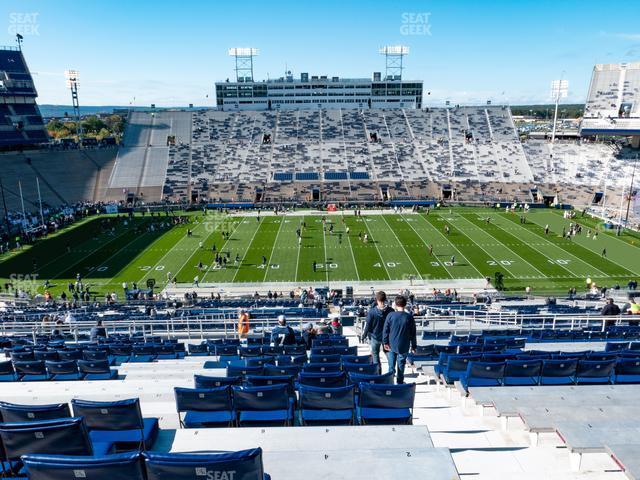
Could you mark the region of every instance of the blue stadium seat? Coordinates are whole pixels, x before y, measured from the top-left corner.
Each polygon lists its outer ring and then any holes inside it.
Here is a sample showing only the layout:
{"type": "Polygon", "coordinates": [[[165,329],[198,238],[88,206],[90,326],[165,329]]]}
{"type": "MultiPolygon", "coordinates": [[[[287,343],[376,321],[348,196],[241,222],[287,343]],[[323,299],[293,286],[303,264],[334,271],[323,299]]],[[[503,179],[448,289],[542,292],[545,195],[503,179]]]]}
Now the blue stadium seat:
{"type": "Polygon", "coordinates": [[[110,350],[111,355],[116,363],[123,363],[128,362],[132,354],[132,346],[130,345],[118,344],[120,345],[111,345],[110,350]]]}
{"type": "Polygon", "coordinates": [[[299,390],[300,396],[300,419],[302,425],[352,425],[354,420],[355,411],[354,394],[355,396],[354,386],[350,385],[345,387],[329,388],[321,388],[301,385],[299,390]]]}
{"type": "Polygon", "coordinates": [[[16,423],[49,420],[67,418],[71,417],[71,413],[68,404],[64,403],[44,405],[28,405],[14,404],[6,402],[0,402],[0,420],[5,423],[16,423]]]}
{"type": "Polygon", "coordinates": [[[576,373],[576,384],[610,384],[611,380],[616,364],[616,360],[608,360],[604,361],[594,360],[580,360],[578,363],[576,373]]]}
{"type": "Polygon", "coordinates": [[[446,357],[446,362],[441,371],[441,376],[445,382],[450,384],[459,380],[461,375],[467,370],[468,363],[472,361],[479,361],[481,357],[480,355],[450,355],[446,357]]]}
{"type": "Polygon", "coordinates": [[[389,372],[382,374],[369,374],[349,373],[348,376],[349,382],[357,386],[359,383],[382,384],[394,384],[394,372],[389,372]]]}
{"type": "Polygon", "coordinates": [[[22,460],[27,474],[30,480],[67,480],[81,478],[101,480],[147,480],[145,466],[139,452],[93,457],[81,457],[65,455],[31,454],[23,456],[22,460]]]}
{"type": "Polygon", "coordinates": [[[340,360],[344,363],[368,364],[372,363],[372,359],[371,355],[360,355],[362,356],[354,355],[343,355],[340,360]]]}
{"type": "Polygon", "coordinates": [[[52,380],[59,381],[81,380],[83,375],[79,372],[77,362],[74,360],[65,360],[67,361],[58,360],[56,361],[46,361],[45,364],[47,370],[52,380]]]}
{"type": "Polygon", "coordinates": [[[306,357],[306,350],[304,345],[285,345],[283,348],[283,353],[287,355],[305,355],[306,357]]]}
{"type": "Polygon", "coordinates": [[[17,381],[19,378],[15,371],[12,361],[2,361],[0,364],[0,382],[8,382],[17,381]]]}
{"type": "Polygon", "coordinates": [[[635,384],[640,383],[640,359],[618,359],[614,370],[613,381],[616,384],[635,384]]]}
{"type": "Polygon", "coordinates": [[[176,406],[181,427],[190,428],[205,428],[219,426],[225,426],[229,427],[233,426],[236,420],[236,413],[233,407],[232,387],[229,385],[212,388],[197,388],[195,389],[176,387],[174,389],[176,401],[176,406]],[[185,414],[183,419],[181,413],[185,414]]]}
{"type": "Polygon", "coordinates": [[[83,350],[82,355],[83,359],[88,361],[107,360],[109,359],[109,352],[105,350],[83,350]]]}
{"type": "Polygon", "coordinates": [[[209,349],[206,343],[202,343],[200,344],[188,344],[188,352],[190,356],[210,356],[209,349]]]}
{"type": "Polygon", "coordinates": [[[540,374],[540,385],[568,385],[575,384],[575,377],[577,368],[578,360],[573,358],[567,359],[556,359],[542,360],[542,366],[540,374]]]}
{"type": "Polygon", "coordinates": [[[304,371],[299,374],[298,381],[300,385],[316,386],[317,387],[330,388],[346,386],[346,377],[344,372],[306,372],[304,371]]]}
{"type": "MultiPolygon", "coordinates": [[[[8,468],[12,473],[16,473],[21,467],[20,461],[21,456],[29,454],[57,454],[93,456],[97,449],[98,445],[92,445],[82,418],[71,418],[18,423],[0,423],[0,438],[3,448],[3,466],[8,468]]],[[[108,446],[103,449],[108,451],[108,446]]]]}
{"type": "Polygon", "coordinates": [[[461,384],[466,391],[471,387],[501,386],[505,368],[505,362],[495,362],[473,361],[468,363],[467,370],[460,377],[461,384]]]}
{"type": "Polygon", "coordinates": [[[151,448],[156,440],[159,429],[157,418],[143,418],[141,412],[139,398],[110,402],[102,402],[74,399],[71,402],[74,415],[83,417],[93,443],[113,443],[117,450],[127,450],[151,448]]]}
{"type": "Polygon", "coordinates": [[[238,347],[237,345],[216,345],[212,353],[217,356],[230,356],[235,357],[239,356],[238,347]]]}
{"type": "Polygon", "coordinates": [[[244,378],[246,386],[253,387],[276,385],[286,385],[288,389],[288,392],[291,397],[295,397],[294,377],[290,375],[283,375],[267,376],[265,375],[259,376],[248,375],[244,378]]]}
{"type": "Polygon", "coordinates": [[[538,384],[542,366],[542,362],[540,360],[530,359],[519,359],[515,360],[507,360],[506,363],[504,372],[503,383],[506,386],[530,386],[538,384]]]}
{"type": "Polygon", "coordinates": [[[342,366],[340,362],[330,363],[310,363],[303,365],[303,372],[308,373],[314,372],[318,373],[337,372],[341,371],[342,366]]]}
{"type": "Polygon", "coordinates": [[[228,377],[212,377],[201,375],[195,374],[194,379],[195,389],[214,388],[229,385],[240,385],[242,382],[242,376],[228,377]]]}
{"type": "Polygon", "coordinates": [[[15,370],[21,381],[40,381],[49,380],[50,376],[46,369],[45,361],[37,361],[15,361],[13,362],[15,370]]]}
{"type": "Polygon", "coordinates": [[[605,346],[605,351],[608,352],[617,352],[625,350],[628,350],[630,347],[630,342],[607,342],[605,346]]]}
{"type": "Polygon", "coordinates": [[[412,423],[412,415],[415,396],[415,384],[386,385],[376,384],[362,383],[358,385],[359,391],[357,414],[360,424],[408,424],[412,423]]]}
{"type": "Polygon", "coordinates": [[[174,480],[203,478],[203,480],[230,478],[229,472],[234,472],[233,480],[268,480],[270,477],[264,473],[262,458],[262,451],[259,447],[255,449],[233,452],[166,453],[145,452],[147,480],[174,480]]]}
{"type": "Polygon", "coordinates": [[[234,406],[238,414],[238,422],[239,426],[287,426],[292,424],[293,420],[293,405],[286,385],[271,385],[273,386],[250,387],[233,387],[234,406]]]}
{"type": "Polygon", "coordinates": [[[31,362],[35,361],[35,356],[33,352],[34,351],[13,351],[10,353],[10,357],[13,362],[31,362]]]}
{"type": "Polygon", "coordinates": [[[343,362],[342,367],[345,372],[350,373],[354,373],[374,375],[379,373],[379,365],[371,363],[366,364],[364,363],[351,363],[343,362]]]}
{"type": "Polygon", "coordinates": [[[75,349],[70,349],[66,350],[58,350],[58,356],[61,361],[74,360],[78,360],[83,358],[83,353],[81,350],[75,349]]]}
{"type": "Polygon", "coordinates": [[[228,365],[226,371],[227,377],[235,377],[239,376],[243,377],[247,375],[262,375],[264,370],[263,365],[252,366],[228,365]]]}
{"type": "Polygon", "coordinates": [[[309,358],[309,363],[339,363],[341,360],[341,356],[338,354],[327,354],[317,355],[312,353],[309,358]]]}
{"type": "Polygon", "coordinates": [[[77,360],[79,372],[85,380],[110,380],[118,378],[118,370],[110,368],[109,360],[97,360],[93,361],[85,360],[77,360]]]}
{"type": "Polygon", "coordinates": [[[55,351],[43,350],[36,350],[32,353],[34,354],[34,359],[38,361],[55,361],[59,360],[59,357],[57,352],[55,351]]]}
{"type": "Polygon", "coordinates": [[[300,372],[302,368],[301,366],[293,364],[291,365],[280,365],[265,364],[264,369],[264,375],[271,376],[285,375],[290,376],[297,376],[300,372]]]}

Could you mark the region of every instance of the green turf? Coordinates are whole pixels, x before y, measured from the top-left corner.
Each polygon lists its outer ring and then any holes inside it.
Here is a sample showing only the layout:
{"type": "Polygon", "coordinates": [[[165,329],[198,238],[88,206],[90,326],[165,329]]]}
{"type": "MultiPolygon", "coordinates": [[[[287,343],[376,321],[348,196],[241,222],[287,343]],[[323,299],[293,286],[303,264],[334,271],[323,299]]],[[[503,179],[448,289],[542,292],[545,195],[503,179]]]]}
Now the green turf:
{"type": "Polygon", "coordinates": [[[202,283],[232,283],[290,282],[302,285],[311,282],[358,281],[475,279],[494,276],[497,271],[502,272],[507,290],[517,291],[529,286],[536,292],[559,292],[574,286],[582,289],[588,276],[598,284],[609,286],[640,276],[640,240],[634,233],[616,236],[595,219],[579,216],[573,220],[564,219],[561,212],[553,210],[534,210],[528,213],[526,225],[520,223],[520,214],[490,209],[455,208],[435,210],[431,212],[356,216],[352,213],[326,216],[326,226],[320,216],[302,215],[281,217],[227,216],[197,212],[185,213],[190,223],[150,231],[149,226],[168,221],[165,217],[136,216],[126,224],[114,220],[113,231],[104,227],[105,217],[88,219],[21,250],[0,256],[0,279],[30,291],[41,290],[44,280],[50,280],[53,293],[59,293],[79,272],[95,292],[120,291],[122,282],[144,284],[152,277],[158,286],[166,285],[170,274],[180,283],[191,283],[196,275],[202,283]],[[583,233],[571,241],[561,238],[560,232],[572,221],[583,224],[583,233]],[[214,263],[213,244],[218,252],[229,258],[226,268],[217,268],[214,263]],[[600,232],[596,241],[586,235],[588,229],[600,232]],[[302,228],[302,241],[295,236],[298,228],[302,228]],[[550,234],[544,234],[544,225],[550,225],[550,234]],[[433,245],[433,254],[429,255],[428,246],[433,245]],[[192,229],[193,235],[187,236],[187,229],[192,229]],[[230,232],[226,241],[222,232],[230,232]]]}

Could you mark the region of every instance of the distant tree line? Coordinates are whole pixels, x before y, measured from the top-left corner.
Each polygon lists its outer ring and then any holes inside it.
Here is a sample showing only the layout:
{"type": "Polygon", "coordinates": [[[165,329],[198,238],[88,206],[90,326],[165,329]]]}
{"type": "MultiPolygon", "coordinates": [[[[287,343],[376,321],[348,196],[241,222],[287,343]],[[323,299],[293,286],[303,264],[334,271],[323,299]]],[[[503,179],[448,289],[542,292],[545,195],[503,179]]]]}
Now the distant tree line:
{"type": "MultiPolygon", "coordinates": [[[[125,121],[121,115],[112,115],[99,117],[94,115],[85,117],[81,119],[81,124],[84,136],[91,137],[101,140],[106,137],[114,137],[119,142],[123,134],[125,121]]],[[[50,136],[55,139],[69,138],[73,138],[77,140],[77,122],[74,120],[63,121],[59,119],[53,119],[48,122],[47,127],[50,136]]]]}
{"type": "MultiPolygon", "coordinates": [[[[527,105],[511,106],[512,115],[517,116],[532,116],[538,119],[552,119],[553,117],[555,106],[554,104],[549,104],[547,105],[527,105]]],[[[584,104],[560,104],[558,110],[560,118],[578,118],[582,117],[584,110],[584,104]]]]}

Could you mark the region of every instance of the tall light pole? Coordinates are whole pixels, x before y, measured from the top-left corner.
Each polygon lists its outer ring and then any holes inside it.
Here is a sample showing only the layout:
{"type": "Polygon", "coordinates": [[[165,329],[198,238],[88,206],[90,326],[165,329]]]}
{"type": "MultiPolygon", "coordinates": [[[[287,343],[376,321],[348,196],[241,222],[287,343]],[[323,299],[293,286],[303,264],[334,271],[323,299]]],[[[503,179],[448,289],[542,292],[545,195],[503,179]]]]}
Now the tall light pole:
{"type": "Polygon", "coordinates": [[[66,70],[65,73],[66,83],[71,92],[73,109],[77,124],[77,131],[78,139],[81,140],[83,133],[81,123],[80,109],[78,97],[79,73],[77,70],[66,70]]]}
{"type": "Polygon", "coordinates": [[[568,80],[559,79],[561,80],[555,80],[551,82],[551,94],[554,99],[555,103],[555,109],[553,123],[552,134],[552,138],[551,143],[554,144],[555,140],[557,121],[558,109],[560,98],[566,98],[568,95],[568,80]]]}

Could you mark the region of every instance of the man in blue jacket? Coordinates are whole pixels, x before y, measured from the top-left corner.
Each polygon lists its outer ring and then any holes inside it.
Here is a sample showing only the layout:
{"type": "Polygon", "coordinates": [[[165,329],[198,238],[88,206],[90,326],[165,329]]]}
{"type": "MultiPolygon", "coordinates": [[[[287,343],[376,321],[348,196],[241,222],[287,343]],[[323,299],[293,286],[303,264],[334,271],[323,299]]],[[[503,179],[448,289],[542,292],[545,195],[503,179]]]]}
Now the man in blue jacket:
{"type": "Polygon", "coordinates": [[[380,370],[380,351],[382,344],[383,330],[386,318],[394,310],[386,304],[386,295],[384,291],[378,291],[375,296],[376,302],[369,310],[362,335],[362,339],[369,338],[371,353],[373,359],[373,363],[377,364],[380,370]]]}
{"type": "Polygon", "coordinates": [[[389,366],[389,371],[393,372],[397,367],[396,376],[397,385],[404,383],[404,371],[407,358],[409,351],[415,352],[417,346],[416,329],[415,321],[412,315],[404,310],[408,300],[403,296],[397,296],[394,303],[395,311],[388,315],[385,322],[383,332],[383,345],[387,355],[389,366]]]}
{"type": "Polygon", "coordinates": [[[278,325],[273,328],[271,332],[271,345],[274,346],[293,345],[296,341],[294,332],[292,328],[286,324],[286,319],[284,315],[278,315],[278,325]]]}

